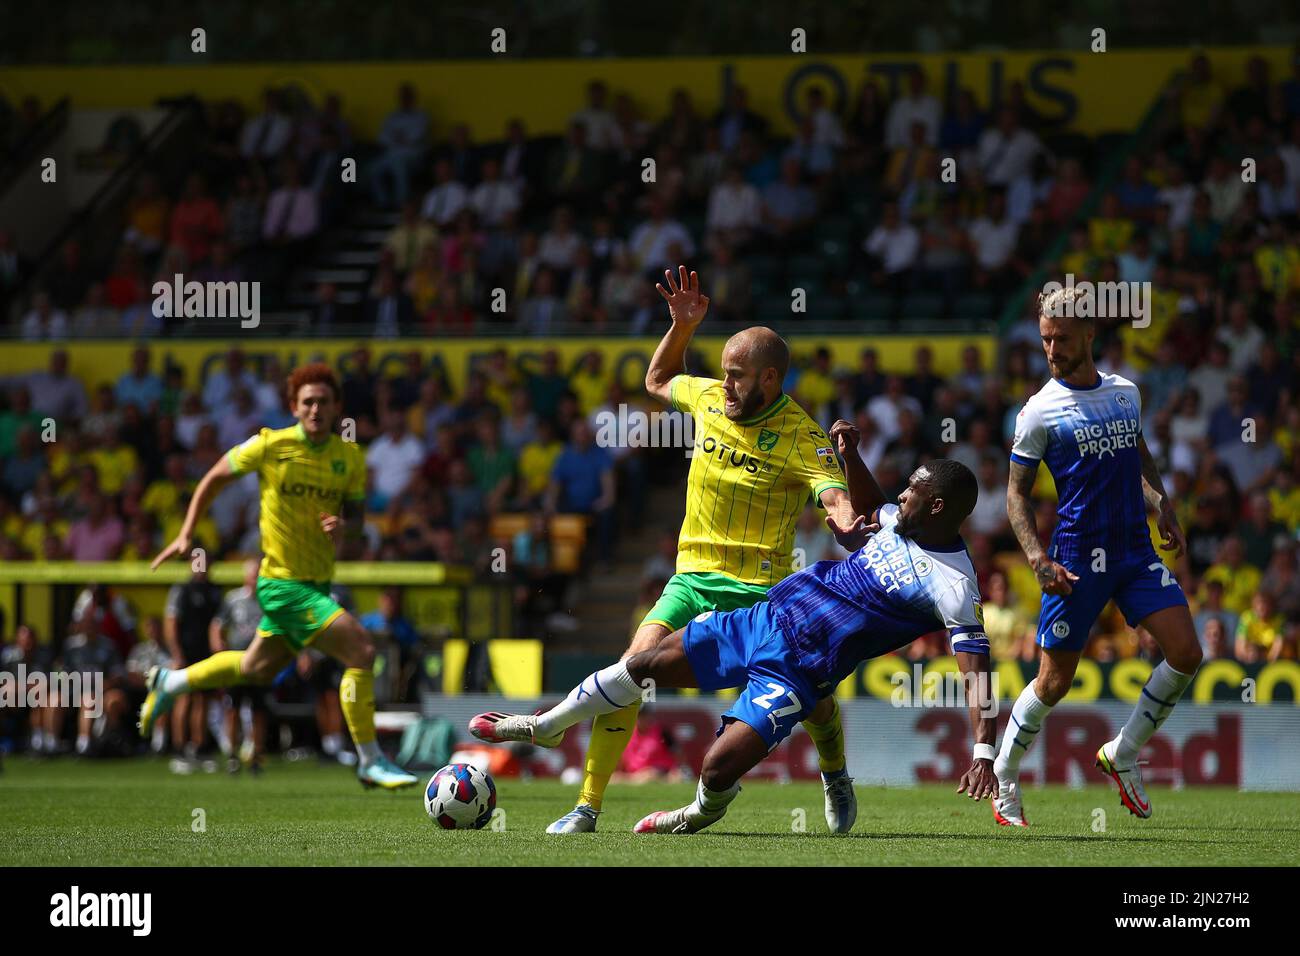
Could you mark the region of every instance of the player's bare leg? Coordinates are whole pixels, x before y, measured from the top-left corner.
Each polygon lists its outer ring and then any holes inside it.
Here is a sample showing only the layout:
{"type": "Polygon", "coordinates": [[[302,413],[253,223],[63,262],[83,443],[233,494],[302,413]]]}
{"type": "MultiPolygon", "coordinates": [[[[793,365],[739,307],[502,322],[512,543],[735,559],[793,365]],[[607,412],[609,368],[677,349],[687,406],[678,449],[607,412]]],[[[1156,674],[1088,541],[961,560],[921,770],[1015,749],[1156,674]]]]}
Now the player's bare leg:
{"type": "MultiPolygon", "coordinates": [[[[585,762],[583,783],[575,807],[548,826],[546,832],[552,834],[594,833],[606,788],[636,728],[640,697],[624,708],[594,717],[585,762]]],[[[622,657],[624,661],[636,654],[653,648],[671,633],[667,625],[659,622],[648,622],[640,627],[622,657]]]]}
{"type": "Polygon", "coordinates": [[[418,779],[386,758],[377,743],[374,718],[374,680],[373,667],[375,651],[369,634],[351,614],[344,612],[318,633],[313,643],[316,648],[338,660],[345,668],[340,684],[339,699],[344,718],[357,749],[359,760],[357,775],[364,786],[397,789],[416,784],[418,779]]]}
{"type": "Polygon", "coordinates": [[[731,720],[706,754],[695,798],[690,804],[672,811],[656,811],[641,819],[633,828],[638,834],[687,834],[699,832],[722,818],[740,790],[740,779],[768,755],[768,743],[750,726],[739,720],[731,720]]]}
{"type": "Polygon", "coordinates": [[[1015,701],[994,765],[994,770],[999,782],[999,792],[992,805],[995,818],[1000,825],[1026,826],[1019,781],[1020,765],[1023,758],[1033,744],[1050,710],[1068,693],[1081,655],[1080,651],[1040,648],[1039,672],[1015,701]]]}
{"type": "Polygon", "coordinates": [[[1133,712],[1116,737],[1102,745],[1097,754],[1096,765],[1114,781],[1120,790],[1121,803],[1134,815],[1144,819],[1151,817],[1152,807],[1145,791],[1137,758],[1141,748],[1166,720],[1200,666],[1202,654],[1189,609],[1182,604],[1157,610],[1139,623],[1151,634],[1165,655],[1165,660],[1156,666],[1144,687],[1133,712]]]}

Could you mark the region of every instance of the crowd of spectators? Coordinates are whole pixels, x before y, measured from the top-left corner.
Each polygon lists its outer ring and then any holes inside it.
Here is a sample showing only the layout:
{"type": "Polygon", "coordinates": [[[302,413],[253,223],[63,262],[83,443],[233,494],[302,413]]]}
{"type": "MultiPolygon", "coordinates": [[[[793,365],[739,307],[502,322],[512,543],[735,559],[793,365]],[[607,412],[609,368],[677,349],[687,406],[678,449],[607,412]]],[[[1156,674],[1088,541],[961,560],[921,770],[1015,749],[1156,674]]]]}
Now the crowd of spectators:
{"type": "MultiPolygon", "coordinates": [[[[686,466],[680,450],[608,448],[596,442],[601,416],[630,400],[597,350],[567,368],[552,349],[526,369],[499,348],[471,375],[458,395],[420,352],[410,352],[399,375],[379,376],[367,348],[361,346],[346,358],[340,377],[348,428],[367,451],[369,516],[360,546],[342,557],[367,561],[436,561],[472,568],[481,578],[509,586],[518,616],[511,632],[541,635],[574,625],[566,612],[566,589],[594,563],[610,561],[620,534],[639,525],[651,454],[663,454],[658,480],[670,480],[686,466]],[[565,565],[552,538],[551,518],[575,515],[585,528],[576,561],[565,565]],[[500,532],[494,520],[504,515],[521,519],[500,532]]],[[[155,368],[152,350],[142,344],[132,352],[131,368],[116,380],[88,384],[70,373],[68,352],[53,347],[47,370],[5,380],[0,425],[0,561],[13,562],[148,560],[176,535],[197,481],[225,451],[260,429],[292,425],[283,384],[286,371],[272,358],[255,370],[239,349],[231,349],[202,383],[188,383],[181,367],[155,368]]],[[[224,488],[195,529],[194,540],[212,560],[252,559],[260,554],[258,483],[252,474],[224,488]]],[[[135,612],[118,600],[115,615],[72,619],[65,639],[40,646],[64,648],[84,629],[89,641],[117,643],[112,674],[125,667],[136,644],[135,612]]],[[[404,649],[399,694],[410,695],[418,670],[410,626],[389,625],[400,607],[390,598],[366,625],[376,632],[389,631],[404,649]]],[[[193,745],[207,736],[198,716],[172,730],[183,758],[193,760],[193,745]]],[[[191,628],[185,663],[218,646],[204,621],[191,628]]],[[[208,585],[195,591],[214,614],[219,600],[208,585]]],[[[171,660],[178,655],[170,633],[158,636],[171,660]]],[[[115,696],[113,727],[123,726],[122,697],[115,696]]],[[[121,690],[140,689],[127,668],[121,690]]]]}
{"type": "MultiPolygon", "coordinates": [[[[1101,371],[1130,377],[1142,389],[1144,433],[1187,538],[1187,552],[1178,559],[1159,551],[1189,598],[1207,659],[1228,658],[1248,663],[1297,659],[1300,642],[1300,399],[1300,327],[1293,326],[1286,342],[1260,341],[1234,372],[1227,341],[1240,342],[1223,307],[1185,318],[1206,325],[1203,349],[1174,360],[1132,368],[1114,337],[1097,363],[1101,371]],[[1173,374],[1181,381],[1171,390],[1164,381],[1173,374]]],[[[1006,508],[1007,467],[1017,412],[1048,376],[1039,344],[1024,341],[1037,324],[1030,319],[1003,344],[1007,351],[1002,373],[984,367],[977,347],[965,348],[958,374],[937,376],[928,345],[917,348],[909,375],[882,372],[874,348],[863,351],[858,368],[834,369],[830,352],[821,349],[807,367],[792,375],[786,386],[825,428],[840,417],[855,423],[861,435],[860,452],[891,501],[917,466],[932,456],[954,458],[968,465],[980,481],[979,502],[962,531],[979,575],[988,631],[996,656],[1032,661],[1040,590],[1009,527],[1006,508]]],[[[1159,650],[1146,632],[1130,630],[1112,605],[1098,622],[1085,654],[1105,661],[1136,655],[1158,660],[1159,650]]],[[[811,505],[800,519],[795,542],[806,562],[843,556],[811,505]]],[[[1056,489],[1046,468],[1040,467],[1034,496],[1037,526],[1045,546],[1056,523],[1056,489]]],[[[908,652],[916,658],[946,653],[941,633],[915,643],[908,652]]],[[[1170,354],[1173,345],[1164,340],[1156,348],[1170,354]]]]}
{"type": "MultiPolygon", "coordinates": [[[[1300,180],[1300,81],[1274,83],[1262,58],[1250,61],[1247,84],[1229,91],[1216,81],[1205,57],[1198,57],[1169,97],[1167,121],[1155,132],[1150,151],[1134,154],[1094,215],[1072,231],[1068,247],[1051,272],[1059,280],[1150,283],[1150,316],[1099,317],[1096,349],[1099,369],[1132,379],[1142,390],[1144,434],[1189,541],[1186,555],[1166,561],[1191,601],[1206,657],[1253,662],[1296,658],[1300,627],[1300,581],[1296,569],[1300,516],[1300,224],[1295,201],[1300,180]],[[1260,174],[1258,183],[1242,182],[1243,159],[1254,159],[1260,174]]],[[[917,349],[908,376],[884,373],[873,350],[864,351],[858,368],[832,368],[832,355],[824,350],[788,386],[825,425],[840,417],[856,421],[863,437],[861,451],[889,494],[897,493],[916,464],[932,455],[960,458],[980,480],[980,500],[965,535],[976,563],[996,654],[1031,660],[1039,591],[1008,528],[1005,505],[1006,469],[1016,414],[1048,375],[1037,331],[1036,297],[1027,302],[1024,317],[1001,337],[996,368],[984,368],[978,349],[966,348],[957,375],[936,376],[928,346],[917,349]]],[[[1099,622],[1087,653],[1100,659],[1160,653],[1147,634],[1129,630],[1112,606],[1099,622]]],[[[1055,491],[1044,467],[1039,473],[1037,525],[1045,541],[1055,523],[1055,491]]],[[[811,540],[829,541],[809,518],[811,540]]],[[[921,641],[913,652],[924,656],[938,649],[921,641]]]]}
{"type": "MultiPolygon", "coordinates": [[[[984,116],[966,93],[944,109],[917,73],[892,103],[868,82],[846,120],[810,90],[796,139],[776,149],[739,86],[717,116],[702,118],[682,90],[658,127],[642,121],[630,98],[594,82],[562,141],[548,146],[515,121],[504,144],[482,149],[462,127],[437,145],[411,88],[385,123],[364,185],[373,203],[398,207],[365,307],[373,335],[466,331],[490,312],[490,289],[504,287],[516,320],[538,335],[574,321],[591,329],[655,329],[663,313],[650,281],[663,266],[697,260],[718,326],[762,317],[762,294],[814,258],[830,264],[810,291],[848,292],[850,278],[901,301],[920,288],[943,290],[953,310],[969,297],[1011,294],[1084,203],[1095,171],[1044,146],[1043,124],[1013,85],[994,117],[984,116]],[[846,228],[841,260],[825,253],[826,224],[846,228]],[[947,185],[932,170],[951,154],[962,173],[947,185]],[[642,157],[656,159],[655,188],[641,189],[642,157]]],[[[1300,214],[1300,80],[1275,81],[1257,58],[1241,88],[1226,89],[1201,56],[1171,93],[1163,124],[1129,158],[1091,217],[1074,225],[1053,276],[1150,283],[1150,321],[1098,320],[1097,363],[1142,388],[1144,433],[1189,540],[1186,555],[1166,561],[1191,601],[1205,656],[1252,663],[1296,658],[1300,627],[1297,537],[1300,532],[1300,214]],[[1258,179],[1242,180],[1243,160],[1253,160],[1258,179]]],[[[368,453],[370,519],[356,559],[449,561],[488,572],[495,546],[507,548],[517,606],[529,621],[547,622],[564,604],[548,516],[575,512],[586,519],[588,561],[605,559],[640,516],[651,450],[603,448],[593,440],[596,414],[645,399],[616,380],[596,350],[566,368],[553,350],[527,366],[496,349],[457,392],[414,350],[397,376],[378,374],[363,346],[340,367],[344,407],[368,453]],[[493,539],[493,520],[507,513],[526,517],[506,542],[493,539]]],[[[188,382],[181,367],[158,368],[144,345],[120,380],[85,382],[69,374],[67,352],[53,346],[47,370],[5,380],[0,423],[0,561],[147,559],[175,534],[195,482],[226,449],[260,428],[291,424],[276,361],[252,368],[237,348],[202,382],[188,382]]],[[[245,121],[229,103],[215,109],[203,158],[174,202],[151,176],[141,178],[112,274],[100,279],[72,241],[21,324],[30,338],[64,338],[102,329],[104,317],[133,336],[164,332],[143,300],[146,275],[197,267],[228,277],[252,262],[274,262],[281,273],[304,254],[297,240],[331,219],[320,164],[351,137],[336,97],[318,112],[293,112],[281,95],[269,93],[261,113],[245,121]]],[[[981,500],[966,529],[996,655],[1030,661],[1039,592],[1005,520],[1006,468],[1016,413],[1047,377],[1031,301],[988,360],[972,345],[953,374],[939,375],[929,346],[918,347],[905,373],[882,368],[878,354],[803,353],[797,327],[783,324],[801,358],[786,387],[825,426],[842,417],[858,424],[863,455],[891,498],[927,456],[956,457],[980,478],[981,500]]],[[[224,559],[257,555],[257,487],[253,478],[231,484],[196,530],[197,542],[224,559]]],[[[1159,655],[1148,634],[1130,631],[1111,607],[1099,620],[1086,653],[1100,660],[1159,655]]],[[[798,544],[808,563],[835,552],[812,510],[800,519],[798,544]]],[[[1055,488],[1040,468],[1037,521],[1045,540],[1055,523],[1055,488]]],[[[323,285],[313,327],[327,332],[335,320],[332,288],[323,285]]],[[[641,594],[648,600],[667,573],[667,543],[641,594]]],[[[943,654],[941,641],[925,639],[908,653],[943,654]]],[[[10,238],[0,233],[0,280],[6,276],[10,238]]],[[[692,371],[715,371],[694,357],[692,371]]]]}
{"type": "MultiPolygon", "coordinates": [[[[833,107],[820,85],[806,90],[793,136],[773,135],[772,118],[753,109],[744,85],[734,84],[720,110],[706,115],[685,88],[672,89],[664,119],[651,124],[633,97],[594,79],[562,135],[533,135],[517,117],[494,142],[475,141],[464,122],[438,132],[414,85],[404,83],[374,142],[357,142],[338,93],[315,105],[291,89],[266,89],[260,110],[251,116],[234,100],[206,104],[206,123],[187,176],[173,184],[148,171],[138,177],[113,261],[84,262],[77,241],[68,242],[48,276],[21,304],[18,329],[29,339],[56,339],[78,334],[163,335],[186,327],[185,320],[158,319],[150,310],[152,281],[179,273],[200,281],[261,280],[268,308],[283,306],[293,269],[310,262],[320,232],[340,220],[348,207],[399,211],[359,305],[342,301],[334,278],[318,282],[307,328],[317,334],[360,324],[380,336],[510,328],[541,336],[561,327],[644,332],[656,313],[653,283],[666,268],[688,261],[712,277],[715,321],[876,318],[922,310],[930,319],[976,304],[981,319],[1039,264],[1044,236],[1066,224],[1090,190],[1092,154],[1056,156],[1049,143],[1060,130],[1031,106],[1020,81],[1010,82],[1000,102],[985,110],[965,87],[942,104],[919,69],[903,77],[895,94],[868,77],[846,103],[833,107]],[[357,183],[341,182],[340,161],[347,155],[358,159],[357,183]],[[806,313],[791,313],[791,289],[805,290],[806,313]]],[[[13,238],[0,233],[0,261],[13,238]]]]}
{"type": "MultiPolygon", "coordinates": [[[[609,560],[621,523],[635,524],[635,508],[619,514],[619,499],[630,492],[635,500],[647,479],[640,449],[606,449],[595,442],[601,414],[630,400],[596,349],[567,369],[554,350],[545,351],[535,367],[522,368],[500,347],[472,372],[459,395],[419,350],[408,353],[400,375],[380,376],[364,346],[349,354],[340,374],[343,406],[369,463],[369,522],[357,560],[441,561],[487,568],[494,545],[486,525],[500,513],[587,515],[594,558],[609,560]]],[[[225,451],[261,429],[292,425],[284,388],[285,369],[272,357],[254,368],[239,348],[232,348],[202,383],[188,383],[180,366],[157,369],[148,345],[133,350],[130,369],[116,380],[87,384],[69,372],[68,352],[53,347],[46,370],[4,380],[0,435],[0,560],[146,560],[176,534],[197,481],[225,451]]],[[[256,555],[259,549],[257,480],[251,474],[222,490],[195,531],[195,541],[218,559],[256,555]]],[[[545,551],[543,541],[518,546],[545,551]]]]}

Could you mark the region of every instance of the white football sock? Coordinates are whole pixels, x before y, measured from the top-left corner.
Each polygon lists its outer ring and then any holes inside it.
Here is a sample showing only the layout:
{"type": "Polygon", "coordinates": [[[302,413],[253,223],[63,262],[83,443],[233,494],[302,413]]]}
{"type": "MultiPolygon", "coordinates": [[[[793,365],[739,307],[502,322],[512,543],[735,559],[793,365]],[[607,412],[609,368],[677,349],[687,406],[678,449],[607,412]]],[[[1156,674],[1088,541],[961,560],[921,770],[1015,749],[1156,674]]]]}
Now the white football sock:
{"type": "Polygon", "coordinates": [[[1154,734],[1172,711],[1177,702],[1195,675],[1184,674],[1174,669],[1165,661],[1161,661],[1152,672],[1133,711],[1115,740],[1114,759],[1121,767],[1128,767],[1134,764],[1141,748],[1154,734]]]}
{"type": "Polygon", "coordinates": [[[1051,706],[1043,702],[1035,692],[1035,682],[1031,681],[1021,693],[1013,705],[1010,721],[1005,729],[999,752],[994,762],[994,771],[1000,781],[1018,780],[1021,760],[1032,745],[1041,725],[1051,710],[1051,706]]]}
{"type": "Polygon", "coordinates": [[[614,712],[641,699],[642,689],[631,676],[625,664],[621,661],[587,677],[559,704],[538,716],[535,729],[536,737],[550,737],[588,718],[614,712]]]}
{"type": "Polygon", "coordinates": [[[358,743],[356,747],[360,761],[363,766],[368,766],[381,759],[383,755],[375,739],[366,743],[358,743]]]}
{"type": "Polygon", "coordinates": [[[163,677],[161,683],[163,692],[170,694],[180,694],[189,691],[189,680],[187,674],[187,669],[182,668],[168,671],[163,677]]]}
{"type": "Polygon", "coordinates": [[[740,791],[740,783],[736,783],[726,790],[715,791],[707,789],[702,780],[698,781],[696,798],[691,806],[687,808],[685,816],[688,818],[701,815],[715,817],[724,812],[729,804],[733,801],[740,791]]]}

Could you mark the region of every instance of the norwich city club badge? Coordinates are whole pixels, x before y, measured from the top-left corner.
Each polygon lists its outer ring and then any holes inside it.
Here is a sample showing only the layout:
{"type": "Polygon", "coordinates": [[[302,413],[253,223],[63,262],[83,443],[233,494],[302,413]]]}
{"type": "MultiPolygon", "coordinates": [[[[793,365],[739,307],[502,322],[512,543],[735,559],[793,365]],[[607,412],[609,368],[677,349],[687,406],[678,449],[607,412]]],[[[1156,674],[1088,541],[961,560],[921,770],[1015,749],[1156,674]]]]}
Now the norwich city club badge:
{"type": "Polygon", "coordinates": [[[775,446],[780,436],[777,432],[767,429],[763,429],[758,436],[757,445],[758,449],[763,452],[770,452],[775,446]]]}

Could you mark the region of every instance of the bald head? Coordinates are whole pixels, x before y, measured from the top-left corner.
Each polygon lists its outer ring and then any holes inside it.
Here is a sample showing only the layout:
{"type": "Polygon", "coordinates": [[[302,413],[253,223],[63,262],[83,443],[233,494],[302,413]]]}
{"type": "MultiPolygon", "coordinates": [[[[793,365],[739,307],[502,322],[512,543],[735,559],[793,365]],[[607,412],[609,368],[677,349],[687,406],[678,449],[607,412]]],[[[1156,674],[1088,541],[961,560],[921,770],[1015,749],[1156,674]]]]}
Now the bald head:
{"type": "Polygon", "coordinates": [[[741,421],[751,417],[777,399],[789,368],[790,356],[788,345],[777,333],[767,327],[751,327],[735,334],[727,341],[722,354],[722,367],[724,375],[724,385],[728,398],[725,412],[728,418],[741,421]]]}
{"type": "Polygon", "coordinates": [[[764,327],[751,327],[737,333],[730,338],[724,348],[724,358],[730,352],[735,359],[760,373],[767,368],[774,368],[778,378],[783,381],[788,371],[790,360],[790,354],[788,345],[783,338],[770,328],[764,327]]]}

